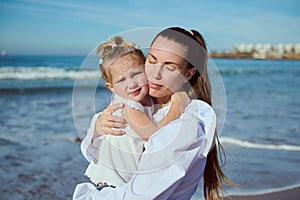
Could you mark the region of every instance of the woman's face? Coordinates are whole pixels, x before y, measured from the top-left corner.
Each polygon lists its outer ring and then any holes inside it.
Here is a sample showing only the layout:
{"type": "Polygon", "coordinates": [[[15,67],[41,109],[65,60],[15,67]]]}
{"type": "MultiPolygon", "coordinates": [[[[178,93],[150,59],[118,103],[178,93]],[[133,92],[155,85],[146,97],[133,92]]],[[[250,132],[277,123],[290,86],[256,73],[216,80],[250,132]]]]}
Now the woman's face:
{"type": "Polygon", "coordinates": [[[174,93],[180,90],[183,86],[184,82],[190,79],[194,72],[194,70],[187,70],[187,63],[182,57],[185,48],[181,45],[165,38],[158,37],[153,44],[150,49],[146,61],[145,66],[145,70],[149,83],[149,94],[154,97],[159,98],[163,98],[170,97],[174,93]]]}

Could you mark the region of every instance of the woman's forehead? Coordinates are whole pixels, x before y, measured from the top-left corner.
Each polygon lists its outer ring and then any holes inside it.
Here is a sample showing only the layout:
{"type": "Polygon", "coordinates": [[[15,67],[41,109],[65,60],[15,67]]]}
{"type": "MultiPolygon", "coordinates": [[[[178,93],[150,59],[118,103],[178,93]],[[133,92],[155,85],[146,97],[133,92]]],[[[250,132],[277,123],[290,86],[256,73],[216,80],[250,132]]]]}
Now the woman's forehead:
{"type": "Polygon", "coordinates": [[[173,63],[178,65],[182,65],[185,61],[182,57],[178,55],[165,50],[164,50],[153,48],[154,49],[150,49],[149,54],[157,60],[157,62],[162,63],[173,63]]]}
{"type": "Polygon", "coordinates": [[[160,36],[156,38],[156,39],[153,43],[151,47],[150,51],[153,50],[159,50],[160,52],[165,51],[176,55],[179,56],[184,59],[188,56],[188,49],[187,47],[172,40],[165,38],[161,36],[160,36]]]}

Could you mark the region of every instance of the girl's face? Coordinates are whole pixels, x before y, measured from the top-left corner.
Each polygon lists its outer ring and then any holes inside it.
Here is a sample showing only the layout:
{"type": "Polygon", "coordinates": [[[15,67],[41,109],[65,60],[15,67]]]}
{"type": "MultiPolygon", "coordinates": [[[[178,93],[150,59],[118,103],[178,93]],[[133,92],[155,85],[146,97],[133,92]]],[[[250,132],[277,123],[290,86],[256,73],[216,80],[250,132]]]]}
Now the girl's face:
{"type": "Polygon", "coordinates": [[[185,48],[181,45],[165,38],[158,37],[153,44],[150,50],[146,60],[145,66],[145,70],[149,83],[149,94],[154,97],[159,98],[166,98],[166,102],[170,96],[174,93],[180,90],[183,86],[183,84],[189,80],[195,72],[195,69],[191,69],[187,70],[187,62],[180,55],[184,55],[185,48]]]}
{"type": "Polygon", "coordinates": [[[106,85],[110,90],[123,98],[128,99],[139,102],[143,100],[148,93],[148,83],[147,78],[144,71],[144,64],[141,59],[137,60],[132,58],[120,58],[111,65],[110,67],[112,79],[112,84],[106,82],[106,85]]]}

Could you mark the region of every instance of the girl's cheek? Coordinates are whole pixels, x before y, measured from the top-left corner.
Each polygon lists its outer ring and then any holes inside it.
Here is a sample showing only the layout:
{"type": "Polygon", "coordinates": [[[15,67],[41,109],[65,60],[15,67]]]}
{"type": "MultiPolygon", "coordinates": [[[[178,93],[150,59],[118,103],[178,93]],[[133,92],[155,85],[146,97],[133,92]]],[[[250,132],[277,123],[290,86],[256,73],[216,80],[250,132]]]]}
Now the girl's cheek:
{"type": "Polygon", "coordinates": [[[128,98],[128,93],[127,93],[125,85],[121,83],[121,84],[116,85],[115,88],[115,93],[120,96],[124,98],[128,98]]]}
{"type": "Polygon", "coordinates": [[[142,86],[149,84],[148,83],[148,79],[145,77],[141,78],[141,82],[140,80],[142,86]]]}

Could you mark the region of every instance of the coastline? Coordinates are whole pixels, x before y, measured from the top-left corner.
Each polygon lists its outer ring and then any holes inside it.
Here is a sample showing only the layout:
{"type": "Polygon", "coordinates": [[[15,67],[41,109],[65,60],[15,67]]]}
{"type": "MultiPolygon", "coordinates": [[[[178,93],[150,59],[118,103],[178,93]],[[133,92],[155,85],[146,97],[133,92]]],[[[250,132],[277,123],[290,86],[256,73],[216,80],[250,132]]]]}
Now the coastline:
{"type": "Polygon", "coordinates": [[[227,196],[223,199],[226,200],[280,200],[285,199],[294,200],[298,200],[300,196],[300,186],[297,187],[293,188],[291,188],[286,190],[282,190],[268,193],[262,194],[244,195],[235,195],[227,196]]]}
{"type": "Polygon", "coordinates": [[[231,52],[227,53],[214,52],[210,53],[210,55],[211,58],[217,58],[234,59],[252,59],[269,60],[300,60],[300,55],[292,54],[285,54],[278,56],[272,55],[256,56],[255,54],[249,53],[237,53],[231,52]]]}

